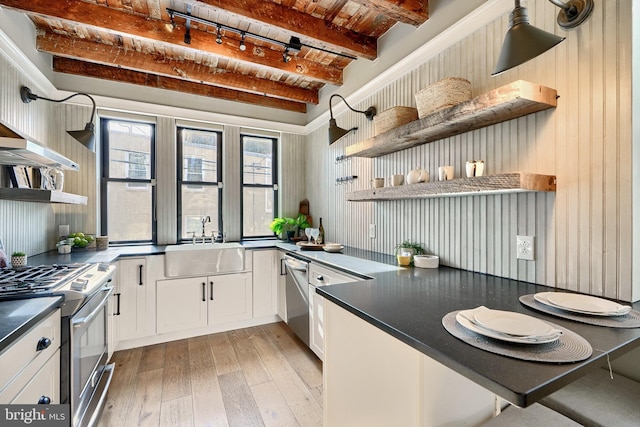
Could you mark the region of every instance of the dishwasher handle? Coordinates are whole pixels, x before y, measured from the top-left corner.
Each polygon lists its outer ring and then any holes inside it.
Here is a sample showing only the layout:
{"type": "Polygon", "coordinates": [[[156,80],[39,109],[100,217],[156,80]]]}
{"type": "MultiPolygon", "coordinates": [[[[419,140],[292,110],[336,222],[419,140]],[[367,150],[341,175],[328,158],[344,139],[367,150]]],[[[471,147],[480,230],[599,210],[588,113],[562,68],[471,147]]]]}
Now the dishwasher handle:
{"type": "Polygon", "coordinates": [[[308,268],[308,264],[302,261],[300,261],[292,257],[289,257],[285,256],[284,261],[286,266],[290,269],[299,271],[306,272],[308,268]]]}

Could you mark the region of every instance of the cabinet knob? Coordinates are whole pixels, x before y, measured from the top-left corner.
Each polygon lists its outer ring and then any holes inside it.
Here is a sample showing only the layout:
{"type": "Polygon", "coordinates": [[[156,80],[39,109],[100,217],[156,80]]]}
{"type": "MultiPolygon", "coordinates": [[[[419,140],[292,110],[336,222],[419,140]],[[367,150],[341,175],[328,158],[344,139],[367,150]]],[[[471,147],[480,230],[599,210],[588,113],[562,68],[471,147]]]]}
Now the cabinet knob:
{"type": "Polygon", "coordinates": [[[38,341],[36,349],[37,351],[41,351],[47,348],[51,345],[51,341],[49,338],[43,337],[38,341]]]}
{"type": "Polygon", "coordinates": [[[41,396],[38,401],[38,404],[50,404],[52,399],[46,396],[41,396]]]}
{"type": "Polygon", "coordinates": [[[317,277],[317,281],[324,281],[324,277],[322,275],[318,275],[317,277]]]}

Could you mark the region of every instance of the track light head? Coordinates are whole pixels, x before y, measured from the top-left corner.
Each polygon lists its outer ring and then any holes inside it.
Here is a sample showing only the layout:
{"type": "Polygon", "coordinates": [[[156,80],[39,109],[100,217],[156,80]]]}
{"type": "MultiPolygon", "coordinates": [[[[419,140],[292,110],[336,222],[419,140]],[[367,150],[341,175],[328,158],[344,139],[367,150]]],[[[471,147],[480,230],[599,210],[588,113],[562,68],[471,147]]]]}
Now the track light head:
{"type": "Polygon", "coordinates": [[[217,27],[216,42],[218,44],[222,44],[222,40],[221,27],[219,26],[217,27]]]}
{"type": "Polygon", "coordinates": [[[242,33],[241,35],[241,39],[239,47],[240,52],[241,51],[246,51],[245,38],[245,33],[242,33]]]}
{"type": "Polygon", "coordinates": [[[289,63],[291,60],[291,56],[287,53],[289,53],[289,48],[285,48],[283,55],[283,62],[285,63],[289,63]]]}

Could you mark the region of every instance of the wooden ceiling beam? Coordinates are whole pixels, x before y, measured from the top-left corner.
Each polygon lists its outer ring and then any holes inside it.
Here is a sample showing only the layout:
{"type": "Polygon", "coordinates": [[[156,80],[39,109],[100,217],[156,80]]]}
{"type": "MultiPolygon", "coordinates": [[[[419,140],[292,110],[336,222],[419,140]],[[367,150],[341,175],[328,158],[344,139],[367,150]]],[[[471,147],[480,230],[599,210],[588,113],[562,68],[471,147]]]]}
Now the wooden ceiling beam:
{"type": "Polygon", "coordinates": [[[231,72],[221,73],[212,71],[210,67],[190,61],[181,61],[170,58],[125,49],[121,47],[108,45],[51,33],[44,33],[37,36],[36,45],[37,49],[57,56],[124,68],[132,70],[186,80],[198,83],[203,83],[231,89],[247,91],[256,94],[264,94],[274,97],[293,101],[318,104],[318,91],[290,86],[283,83],[231,72]]]}
{"type": "Polygon", "coordinates": [[[423,24],[429,17],[428,0],[351,0],[379,13],[387,16],[397,21],[416,26],[423,24]]]}
{"type": "Polygon", "coordinates": [[[185,93],[266,107],[302,113],[306,113],[306,103],[296,102],[243,92],[225,88],[185,81],[180,79],[161,76],[104,65],[85,62],[67,58],[53,57],[53,70],[57,72],[138,85],[171,91],[185,93]]]}
{"type": "MultiPolygon", "coordinates": [[[[291,36],[298,36],[303,43],[324,48],[332,51],[372,60],[377,57],[377,39],[330,23],[324,20],[270,1],[254,0],[233,1],[207,0],[191,1],[191,3],[198,6],[205,7],[213,12],[229,13],[244,21],[249,23],[253,22],[272,26],[286,32],[291,36]]],[[[409,0],[413,3],[419,0],[409,0]]],[[[380,0],[374,0],[383,4],[380,0]]]]}
{"type": "Polygon", "coordinates": [[[198,52],[203,51],[216,56],[267,68],[273,71],[311,79],[323,83],[342,85],[343,71],[335,66],[321,64],[292,54],[290,63],[283,62],[282,57],[283,52],[251,44],[247,39],[245,51],[240,51],[236,45],[226,41],[220,45],[215,42],[215,35],[193,28],[191,30],[191,44],[184,44],[184,30],[174,28],[167,22],[145,18],[125,12],[77,0],[65,0],[52,2],[48,0],[31,0],[27,2],[19,0],[0,0],[0,5],[23,13],[40,15],[52,19],[58,19],[91,26],[128,37],[138,37],[153,41],[165,43],[198,52]]]}

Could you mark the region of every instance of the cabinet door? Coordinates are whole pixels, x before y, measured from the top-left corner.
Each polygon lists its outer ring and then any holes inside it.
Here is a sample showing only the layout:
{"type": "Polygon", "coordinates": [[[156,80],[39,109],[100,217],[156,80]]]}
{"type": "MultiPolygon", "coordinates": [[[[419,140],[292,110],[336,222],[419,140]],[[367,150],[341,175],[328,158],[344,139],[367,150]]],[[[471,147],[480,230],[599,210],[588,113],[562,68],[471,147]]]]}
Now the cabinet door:
{"type": "Polygon", "coordinates": [[[107,307],[107,338],[108,360],[110,360],[118,343],[118,339],[116,319],[118,315],[120,300],[119,286],[117,284],[117,280],[115,280],[113,293],[109,299],[107,307]]]}
{"type": "Polygon", "coordinates": [[[277,281],[276,256],[279,251],[269,250],[255,250],[253,254],[253,317],[259,317],[277,314],[277,281]]]}
{"type": "Polygon", "coordinates": [[[147,281],[146,258],[128,258],[118,261],[120,304],[120,315],[116,318],[116,322],[118,330],[117,333],[119,340],[124,340],[144,337],[146,334],[145,322],[146,316],[146,289],[148,285],[147,281]]]}
{"type": "Polygon", "coordinates": [[[286,313],[286,275],[287,273],[284,267],[284,252],[277,251],[276,263],[277,271],[277,313],[281,320],[286,323],[288,321],[286,313]]]}
{"type": "Polygon", "coordinates": [[[58,349],[54,354],[40,369],[32,378],[28,383],[13,399],[10,404],[25,404],[34,405],[39,403],[40,399],[49,399],[50,404],[60,404],[59,389],[60,391],[60,350],[58,349]]]}
{"type": "Polygon", "coordinates": [[[324,357],[324,298],[315,292],[315,287],[309,284],[309,301],[310,343],[309,347],[322,361],[324,357]]]}
{"type": "Polygon", "coordinates": [[[251,273],[208,276],[208,289],[209,293],[208,308],[209,325],[249,319],[252,317],[252,277],[251,273]]]}
{"type": "Polygon", "coordinates": [[[157,331],[159,334],[164,333],[202,327],[207,325],[207,306],[208,288],[206,276],[199,278],[194,278],[163,280],[156,281],[157,305],[157,331]]]}

